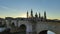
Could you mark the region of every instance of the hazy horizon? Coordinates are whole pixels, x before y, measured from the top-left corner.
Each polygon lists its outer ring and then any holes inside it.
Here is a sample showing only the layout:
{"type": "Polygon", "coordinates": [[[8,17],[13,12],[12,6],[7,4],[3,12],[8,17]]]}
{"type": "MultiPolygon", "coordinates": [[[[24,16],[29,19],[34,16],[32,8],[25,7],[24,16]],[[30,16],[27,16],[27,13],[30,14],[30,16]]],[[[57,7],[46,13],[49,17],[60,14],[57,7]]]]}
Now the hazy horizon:
{"type": "Polygon", "coordinates": [[[0,0],[0,18],[8,17],[12,17],[16,18],[17,17],[26,17],[26,12],[28,11],[30,15],[31,8],[33,11],[34,16],[36,12],[39,13],[39,11],[42,17],[44,15],[44,11],[46,11],[47,19],[59,19],[60,21],[60,0],[0,0]]]}

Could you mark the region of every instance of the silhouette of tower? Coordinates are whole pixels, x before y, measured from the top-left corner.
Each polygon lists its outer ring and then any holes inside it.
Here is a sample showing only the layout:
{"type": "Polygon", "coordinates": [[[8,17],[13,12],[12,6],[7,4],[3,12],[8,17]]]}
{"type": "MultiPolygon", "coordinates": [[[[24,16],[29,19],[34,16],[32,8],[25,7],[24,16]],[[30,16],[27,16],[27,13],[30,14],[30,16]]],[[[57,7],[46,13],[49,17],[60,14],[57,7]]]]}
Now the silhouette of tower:
{"type": "Polygon", "coordinates": [[[33,16],[33,12],[31,8],[31,19],[33,16]]]}
{"type": "Polygon", "coordinates": [[[46,11],[44,11],[44,18],[46,21],[46,11]]]}
{"type": "Polygon", "coordinates": [[[39,12],[39,19],[41,17],[39,12]]]}
{"type": "Polygon", "coordinates": [[[27,19],[28,17],[28,10],[27,12],[27,19]]]}
{"type": "Polygon", "coordinates": [[[37,12],[36,11],[35,17],[38,18],[37,12]]]}

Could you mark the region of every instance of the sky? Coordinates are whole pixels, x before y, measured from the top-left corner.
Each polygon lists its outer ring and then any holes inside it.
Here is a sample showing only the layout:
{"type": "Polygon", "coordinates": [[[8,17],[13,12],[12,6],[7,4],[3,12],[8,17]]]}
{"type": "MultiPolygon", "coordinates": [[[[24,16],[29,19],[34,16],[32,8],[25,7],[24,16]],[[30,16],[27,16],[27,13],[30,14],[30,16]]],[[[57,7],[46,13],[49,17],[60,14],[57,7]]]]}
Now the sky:
{"type": "Polygon", "coordinates": [[[46,11],[47,20],[48,19],[59,19],[60,21],[60,0],[0,0],[0,18],[11,17],[15,17],[13,18],[20,17],[26,17],[26,12],[28,11],[30,15],[31,8],[33,11],[34,16],[37,11],[38,15],[40,11],[41,16],[44,16],[44,11],[46,11]]]}

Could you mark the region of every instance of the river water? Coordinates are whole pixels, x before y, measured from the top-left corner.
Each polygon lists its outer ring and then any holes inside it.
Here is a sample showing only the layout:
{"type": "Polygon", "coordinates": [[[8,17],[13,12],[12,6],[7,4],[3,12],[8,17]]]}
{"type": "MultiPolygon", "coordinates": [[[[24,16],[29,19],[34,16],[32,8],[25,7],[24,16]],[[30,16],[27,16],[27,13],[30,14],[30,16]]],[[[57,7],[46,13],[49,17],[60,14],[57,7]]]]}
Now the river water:
{"type": "Polygon", "coordinates": [[[47,34],[56,34],[54,32],[48,31],[47,34]]]}
{"type": "MultiPolygon", "coordinates": [[[[54,32],[48,31],[47,30],[47,34],[56,34],[54,32]]],[[[4,31],[6,28],[0,28],[0,32],[4,31]]]]}

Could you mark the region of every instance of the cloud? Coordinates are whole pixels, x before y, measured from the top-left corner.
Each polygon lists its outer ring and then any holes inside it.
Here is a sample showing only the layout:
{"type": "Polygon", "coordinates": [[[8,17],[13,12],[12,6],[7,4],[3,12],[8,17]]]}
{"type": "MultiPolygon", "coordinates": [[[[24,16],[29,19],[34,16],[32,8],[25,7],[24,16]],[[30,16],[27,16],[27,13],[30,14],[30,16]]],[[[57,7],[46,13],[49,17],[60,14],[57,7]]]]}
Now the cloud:
{"type": "Polygon", "coordinates": [[[0,6],[0,8],[10,11],[19,11],[17,9],[11,8],[7,6],[0,6]]]}
{"type": "Polygon", "coordinates": [[[6,9],[10,9],[8,7],[4,6],[0,6],[0,8],[6,9]]]}

